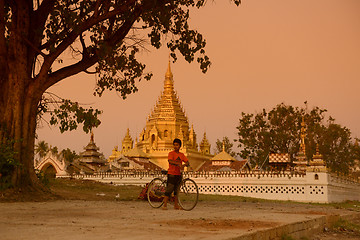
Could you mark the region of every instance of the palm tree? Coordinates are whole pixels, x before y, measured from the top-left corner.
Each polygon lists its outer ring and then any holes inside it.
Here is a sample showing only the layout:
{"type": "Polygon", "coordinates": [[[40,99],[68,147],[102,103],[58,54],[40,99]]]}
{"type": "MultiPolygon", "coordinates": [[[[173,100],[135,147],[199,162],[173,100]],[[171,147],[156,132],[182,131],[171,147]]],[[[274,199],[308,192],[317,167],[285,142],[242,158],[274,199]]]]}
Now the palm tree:
{"type": "Polygon", "coordinates": [[[58,150],[57,146],[53,146],[55,147],[50,147],[50,149],[49,149],[53,155],[57,155],[58,154],[58,150]]]}
{"type": "Polygon", "coordinates": [[[44,156],[47,154],[49,150],[48,142],[47,144],[45,141],[39,141],[35,146],[35,153],[39,155],[40,158],[46,157],[44,156]]]}
{"type": "Polygon", "coordinates": [[[67,162],[72,163],[75,159],[79,157],[77,153],[76,152],[71,150],[68,147],[67,149],[63,149],[60,153],[65,160],[67,162]]]}

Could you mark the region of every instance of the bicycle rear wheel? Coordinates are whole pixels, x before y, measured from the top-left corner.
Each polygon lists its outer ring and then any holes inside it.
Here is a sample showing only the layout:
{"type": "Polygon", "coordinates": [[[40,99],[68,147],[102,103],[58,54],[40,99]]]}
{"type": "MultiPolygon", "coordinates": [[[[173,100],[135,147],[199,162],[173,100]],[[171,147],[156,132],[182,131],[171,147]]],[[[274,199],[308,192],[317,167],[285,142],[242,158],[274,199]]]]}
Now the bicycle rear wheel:
{"type": "Polygon", "coordinates": [[[148,186],[147,197],[149,203],[151,207],[156,208],[158,208],[162,206],[163,204],[163,200],[165,195],[166,187],[166,181],[163,180],[159,178],[155,178],[150,182],[148,186]]]}
{"type": "Polygon", "coordinates": [[[199,196],[199,193],[197,184],[191,179],[187,178],[182,180],[179,191],[178,196],[179,203],[183,210],[191,211],[197,204],[199,196]]]}

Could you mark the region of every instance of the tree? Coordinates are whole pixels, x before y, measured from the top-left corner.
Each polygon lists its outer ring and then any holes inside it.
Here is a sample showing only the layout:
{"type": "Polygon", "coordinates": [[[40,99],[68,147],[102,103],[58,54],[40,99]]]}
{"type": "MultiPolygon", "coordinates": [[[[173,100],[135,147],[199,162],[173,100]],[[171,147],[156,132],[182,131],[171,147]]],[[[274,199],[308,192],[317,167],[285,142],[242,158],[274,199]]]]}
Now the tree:
{"type": "Polygon", "coordinates": [[[77,158],[80,156],[76,153],[77,152],[70,150],[72,149],[67,148],[65,149],[63,149],[60,153],[60,154],[64,159],[66,162],[71,163],[77,158]]]}
{"type": "MultiPolygon", "coordinates": [[[[43,95],[48,88],[66,78],[81,72],[93,73],[97,74],[97,84],[94,94],[100,96],[107,90],[117,90],[123,98],[137,90],[135,83],[143,79],[149,80],[152,75],[144,72],[145,66],[136,59],[137,54],[148,38],[153,47],[160,48],[164,40],[163,36],[168,35],[166,46],[170,49],[172,58],[176,62],[178,52],[191,63],[195,58],[204,73],[211,63],[205,53],[206,41],[200,33],[190,28],[188,23],[190,6],[199,8],[205,5],[206,0],[124,0],[120,1],[112,0],[0,0],[0,122],[0,145],[13,140],[12,150],[16,161],[20,164],[12,173],[12,185],[25,189],[44,190],[36,177],[33,167],[35,131],[39,110],[44,109],[41,103],[43,95]],[[68,64],[62,61],[65,51],[69,51],[75,60],[68,64]]],[[[85,130],[95,127],[93,123],[86,123],[86,119],[81,116],[71,117],[67,110],[75,112],[78,106],[65,103],[65,107],[60,111],[59,115],[65,130],[73,128],[66,120],[85,123],[85,130]]],[[[237,6],[241,0],[232,0],[237,6]]]]}
{"type": "Polygon", "coordinates": [[[216,146],[214,150],[215,154],[217,154],[223,151],[223,145],[224,147],[226,152],[233,157],[235,157],[236,153],[232,150],[233,144],[226,135],[221,142],[218,138],[216,141],[216,146]]]}
{"type": "Polygon", "coordinates": [[[45,157],[47,153],[48,153],[50,149],[51,150],[49,147],[48,143],[47,143],[44,141],[40,141],[36,144],[35,149],[35,153],[39,155],[40,159],[41,158],[45,157]]]}
{"type": "Polygon", "coordinates": [[[50,147],[49,151],[50,149],[50,151],[53,155],[57,155],[58,153],[58,147],[56,146],[52,147],[50,147]]]}
{"type": "Polygon", "coordinates": [[[356,148],[352,142],[350,130],[345,127],[342,127],[341,125],[331,122],[326,126],[322,126],[318,141],[320,142],[319,149],[323,155],[328,167],[334,171],[343,173],[348,174],[351,166],[353,166],[355,159],[359,159],[359,154],[356,148]]]}
{"type": "Polygon", "coordinates": [[[266,160],[269,153],[289,153],[291,158],[294,159],[300,147],[300,136],[301,122],[304,120],[307,130],[307,135],[305,140],[306,148],[306,155],[309,160],[316,151],[316,146],[318,143],[320,152],[323,155],[327,165],[332,171],[339,172],[348,173],[350,167],[358,154],[354,151],[350,130],[335,123],[331,116],[325,122],[325,114],[328,110],[315,107],[309,111],[305,101],[305,107],[301,108],[287,105],[281,103],[268,112],[264,108],[261,113],[253,114],[243,113],[239,120],[237,145],[241,148],[240,156],[243,158],[250,158],[255,161],[260,165],[266,160]]]}
{"type": "Polygon", "coordinates": [[[15,158],[15,154],[13,150],[13,142],[9,141],[4,143],[0,145],[0,190],[6,189],[10,187],[12,183],[11,182],[11,174],[17,166],[19,164],[14,160],[15,158]]]}

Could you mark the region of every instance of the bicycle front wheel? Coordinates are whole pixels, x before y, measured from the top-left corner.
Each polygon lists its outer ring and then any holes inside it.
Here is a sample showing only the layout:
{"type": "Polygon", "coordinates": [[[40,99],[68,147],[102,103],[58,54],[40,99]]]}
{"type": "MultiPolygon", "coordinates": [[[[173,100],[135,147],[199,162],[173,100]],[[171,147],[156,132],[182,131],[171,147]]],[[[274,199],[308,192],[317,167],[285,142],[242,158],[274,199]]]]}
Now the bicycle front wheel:
{"type": "Polygon", "coordinates": [[[163,204],[163,200],[165,195],[166,187],[166,181],[163,180],[159,178],[155,178],[149,183],[147,193],[147,198],[149,203],[151,207],[156,208],[160,208],[163,204]]]}
{"type": "Polygon", "coordinates": [[[178,196],[179,203],[183,210],[191,211],[197,204],[199,196],[199,192],[197,184],[191,179],[187,178],[183,180],[182,180],[179,191],[178,196]]]}

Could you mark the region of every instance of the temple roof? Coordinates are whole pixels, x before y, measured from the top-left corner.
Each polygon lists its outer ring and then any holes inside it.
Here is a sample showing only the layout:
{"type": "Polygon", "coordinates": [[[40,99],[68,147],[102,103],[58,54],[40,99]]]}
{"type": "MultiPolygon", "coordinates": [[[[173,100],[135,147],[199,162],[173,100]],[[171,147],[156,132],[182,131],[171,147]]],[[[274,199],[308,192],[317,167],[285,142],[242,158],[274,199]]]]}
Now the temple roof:
{"type": "Polygon", "coordinates": [[[316,152],[317,153],[313,154],[313,158],[310,162],[309,165],[314,166],[324,166],[326,165],[323,159],[323,155],[321,153],[320,155],[319,148],[319,144],[317,144],[316,147],[316,152]]]}
{"type": "Polygon", "coordinates": [[[203,138],[200,144],[200,146],[210,146],[209,142],[206,136],[206,132],[204,132],[203,138]]]}
{"type": "Polygon", "coordinates": [[[237,161],[237,160],[225,151],[225,146],[223,141],[223,147],[222,152],[221,152],[213,157],[213,158],[209,159],[212,161],[220,161],[218,160],[225,161],[223,160],[232,161],[237,161]]]}
{"type": "Polygon", "coordinates": [[[147,154],[137,147],[134,148],[130,150],[127,153],[123,154],[127,157],[134,157],[145,158],[149,158],[148,154],[147,154]]]}
{"type": "Polygon", "coordinates": [[[130,135],[130,131],[128,127],[127,130],[127,131],[125,136],[122,142],[125,143],[126,142],[127,143],[131,143],[132,145],[133,141],[130,135]]]}
{"type": "Polygon", "coordinates": [[[85,151],[84,153],[87,152],[97,152],[98,149],[99,151],[99,149],[96,145],[94,141],[94,135],[92,131],[91,133],[90,142],[88,143],[86,147],[84,147],[85,151]]]}
{"type": "Polygon", "coordinates": [[[78,159],[82,162],[91,163],[104,163],[106,162],[103,158],[101,153],[97,151],[100,149],[96,146],[96,145],[94,141],[94,135],[92,131],[91,133],[90,142],[88,143],[86,147],[84,147],[85,151],[80,153],[80,158],[78,159]]]}
{"type": "Polygon", "coordinates": [[[242,160],[240,161],[236,160],[231,162],[230,165],[226,166],[222,165],[212,165],[212,164],[211,160],[203,164],[198,171],[230,171],[228,170],[238,171],[242,170],[246,167],[251,168],[248,163],[247,160],[242,160]]]}

